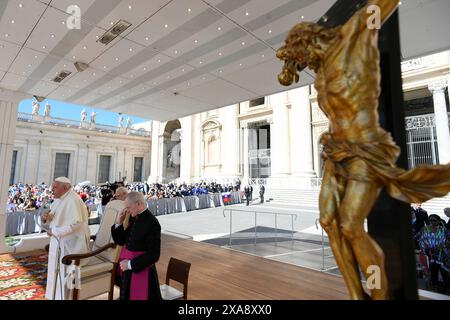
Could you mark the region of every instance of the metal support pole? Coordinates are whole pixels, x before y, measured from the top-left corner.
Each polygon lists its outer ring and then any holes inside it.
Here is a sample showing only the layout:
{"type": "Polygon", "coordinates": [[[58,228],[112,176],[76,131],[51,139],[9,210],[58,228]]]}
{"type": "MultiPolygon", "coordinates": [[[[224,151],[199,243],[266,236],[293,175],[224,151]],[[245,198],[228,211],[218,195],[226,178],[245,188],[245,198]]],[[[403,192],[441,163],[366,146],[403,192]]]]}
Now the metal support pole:
{"type": "Polygon", "coordinates": [[[324,241],[324,231],[322,227],[321,228],[322,245],[322,270],[325,270],[325,258],[324,241]]]}
{"type": "Polygon", "coordinates": [[[255,210],[254,214],[255,220],[254,235],[254,243],[256,246],[257,240],[256,242],[257,236],[257,228],[256,230],[257,224],[257,213],[255,210]]]}
{"type": "Polygon", "coordinates": [[[231,247],[232,243],[232,239],[231,241],[232,235],[232,210],[230,210],[230,228],[229,243],[229,247],[231,247]]]}
{"type": "Polygon", "coordinates": [[[293,242],[294,240],[294,224],[293,220],[294,216],[291,216],[291,232],[292,230],[291,236],[293,242]]]}
{"type": "Polygon", "coordinates": [[[278,230],[277,223],[277,219],[278,213],[275,213],[275,241],[277,245],[278,230]]]}

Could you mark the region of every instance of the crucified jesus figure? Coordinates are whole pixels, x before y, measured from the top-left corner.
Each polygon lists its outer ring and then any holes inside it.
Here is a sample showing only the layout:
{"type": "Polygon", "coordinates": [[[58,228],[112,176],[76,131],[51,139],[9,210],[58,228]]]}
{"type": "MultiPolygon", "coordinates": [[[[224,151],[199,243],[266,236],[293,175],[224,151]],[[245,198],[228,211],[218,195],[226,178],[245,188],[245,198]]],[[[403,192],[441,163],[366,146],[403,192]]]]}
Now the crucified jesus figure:
{"type": "Polygon", "coordinates": [[[382,25],[397,8],[399,0],[369,0],[367,5],[354,14],[343,26],[327,28],[315,23],[304,22],[293,27],[286,38],[285,45],[277,50],[277,57],[285,62],[282,73],[277,77],[282,85],[289,85],[298,80],[298,72],[307,67],[313,70],[316,74],[315,86],[319,105],[329,120],[329,132],[322,136],[321,141],[324,147],[324,174],[319,198],[320,220],[322,226],[327,233],[334,256],[342,274],[352,299],[364,299],[369,297],[362,286],[359,270],[368,278],[376,266],[380,272],[380,285],[372,289],[371,299],[389,299],[388,283],[384,265],[384,254],[381,248],[364,229],[364,221],[368,216],[383,186],[392,197],[410,203],[421,203],[433,197],[445,196],[450,190],[450,165],[430,166],[417,167],[409,171],[396,167],[395,163],[400,153],[390,134],[380,127],[377,109],[380,92],[380,75],[378,41],[378,30],[367,26],[372,14],[368,8],[375,4],[380,11],[380,21],[382,25]]]}

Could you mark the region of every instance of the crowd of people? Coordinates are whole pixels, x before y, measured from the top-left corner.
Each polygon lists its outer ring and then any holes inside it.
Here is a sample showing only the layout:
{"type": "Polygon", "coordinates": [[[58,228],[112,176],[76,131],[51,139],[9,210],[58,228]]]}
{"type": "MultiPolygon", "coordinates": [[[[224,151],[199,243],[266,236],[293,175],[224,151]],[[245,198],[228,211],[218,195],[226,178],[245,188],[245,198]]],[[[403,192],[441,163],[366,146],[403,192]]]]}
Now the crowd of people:
{"type": "MultiPolygon", "coordinates": [[[[140,183],[126,184],[122,182],[108,183],[98,186],[86,184],[74,186],[74,190],[88,206],[100,203],[104,206],[112,199],[115,191],[119,187],[125,187],[130,191],[137,191],[143,193],[146,200],[155,199],[201,195],[202,194],[238,191],[241,189],[241,183],[238,178],[234,183],[224,184],[203,181],[193,184],[180,183],[158,184],[149,184],[146,182],[140,183]]],[[[36,210],[42,207],[48,207],[54,200],[50,187],[44,183],[36,185],[19,183],[9,187],[8,194],[8,199],[6,211],[10,212],[32,210],[36,210]]]]}
{"type": "MultiPolygon", "coordinates": [[[[425,280],[430,285],[432,290],[442,293],[450,294],[450,220],[447,222],[438,215],[434,214],[428,215],[427,211],[422,208],[420,204],[412,204],[411,209],[413,231],[416,251],[419,258],[418,265],[419,277],[425,280]]],[[[450,208],[444,208],[444,214],[450,218],[450,208]]]]}

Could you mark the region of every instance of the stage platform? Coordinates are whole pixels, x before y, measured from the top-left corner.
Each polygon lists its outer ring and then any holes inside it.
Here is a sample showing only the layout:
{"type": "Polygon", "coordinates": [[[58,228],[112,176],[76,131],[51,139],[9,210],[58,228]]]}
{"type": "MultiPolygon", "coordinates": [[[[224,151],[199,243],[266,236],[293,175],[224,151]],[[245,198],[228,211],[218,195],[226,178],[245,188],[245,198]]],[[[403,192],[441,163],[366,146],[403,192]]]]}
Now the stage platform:
{"type": "Polygon", "coordinates": [[[299,300],[303,299],[312,300],[336,300],[349,299],[344,282],[341,277],[256,256],[216,246],[211,244],[198,242],[188,239],[184,239],[164,234],[162,236],[161,256],[157,266],[160,283],[165,281],[166,271],[170,256],[192,263],[189,278],[188,300],[194,300],[299,300]]]}

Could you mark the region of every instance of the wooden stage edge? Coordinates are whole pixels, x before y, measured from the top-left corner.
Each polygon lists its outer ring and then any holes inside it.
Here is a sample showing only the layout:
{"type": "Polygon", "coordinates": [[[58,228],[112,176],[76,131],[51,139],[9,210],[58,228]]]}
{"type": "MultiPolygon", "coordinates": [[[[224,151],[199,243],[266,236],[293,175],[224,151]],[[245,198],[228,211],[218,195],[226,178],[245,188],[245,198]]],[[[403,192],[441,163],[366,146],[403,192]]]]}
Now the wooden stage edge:
{"type": "Polygon", "coordinates": [[[224,248],[209,244],[162,234],[161,251],[161,257],[157,264],[158,276],[161,284],[165,281],[167,265],[171,256],[191,263],[188,290],[188,300],[341,300],[349,298],[343,279],[339,277],[310,269],[296,266],[224,248]]]}

